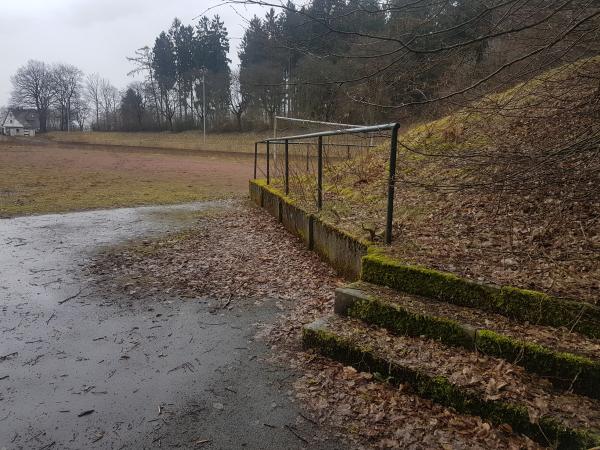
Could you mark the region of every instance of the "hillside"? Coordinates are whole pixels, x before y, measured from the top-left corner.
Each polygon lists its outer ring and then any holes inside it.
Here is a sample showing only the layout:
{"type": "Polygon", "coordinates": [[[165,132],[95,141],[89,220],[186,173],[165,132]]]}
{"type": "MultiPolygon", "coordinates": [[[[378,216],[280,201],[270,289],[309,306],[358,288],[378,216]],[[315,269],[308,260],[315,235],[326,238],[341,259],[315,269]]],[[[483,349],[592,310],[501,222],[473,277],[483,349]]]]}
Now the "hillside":
{"type": "MultiPolygon", "coordinates": [[[[600,56],[556,68],[501,93],[490,96],[445,118],[410,129],[399,137],[398,180],[395,200],[394,243],[389,252],[407,261],[441,269],[483,281],[542,290],[555,295],[597,302],[600,286],[600,56]]],[[[325,173],[325,197],[323,215],[349,232],[377,240],[383,230],[388,149],[382,147],[374,151],[363,153],[348,162],[327,165],[325,173]]],[[[290,195],[306,206],[314,206],[314,196],[301,194],[314,190],[314,182],[299,176],[290,195]],[[298,190],[298,181],[305,185],[298,190]]]]}

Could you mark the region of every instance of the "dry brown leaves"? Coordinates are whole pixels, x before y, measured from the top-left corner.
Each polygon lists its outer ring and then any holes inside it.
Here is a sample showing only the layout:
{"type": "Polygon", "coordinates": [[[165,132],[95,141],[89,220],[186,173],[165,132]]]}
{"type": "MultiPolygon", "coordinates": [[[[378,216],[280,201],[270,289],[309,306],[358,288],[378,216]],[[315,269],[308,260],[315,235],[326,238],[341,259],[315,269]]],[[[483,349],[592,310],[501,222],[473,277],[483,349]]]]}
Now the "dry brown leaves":
{"type": "Polygon", "coordinates": [[[473,391],[487,400],[503,400],[525,405],[530,413],[530,418],[534,420],[544,415],[554,416],[576,428],[585,428],[590,427],[594,430],[600,430],[600,401],[576,395],[554,391],[549,381],[529,373],[522,368],[499,359],[493,358],[463,349],[449,347],[430,339],[394,336],[383,329],[366,326],[359,321],[334,317],[329,320],[329,328],[340,335],[345,336],[362,345],[367,345],[386,358],[399,364],[419,370],[433,376],[443,376],[457,385],[473,391]]]}
{"type": "Polygon", "coordinates": [[[94,267],[101,280],[116,280],[116,288],[125,290],[133,296],[142,296],[159,290],[185,296],[218,298],[223,303],[270,297],[284,300],[285,313],[274,326],[263,329],[260,333],[272,347],[274,360],[296,369],[302,375],[294,384],[296,394],[316,421],[349,438],[353,448],[392,448],[439,449],[539,448],[528,439],[514,434],[509,427],[495,427],[475,417],[461,415],[384,383],[375,382],[372,376],[301,350],[301,329],[303,325],[332,312],[334,289],[340,282],[331,269],[305,248],[301,242],[286,232],[277,222],[262,211],[240,205],[235,209],[230,209],[201,218],[197,228],[192,231],[136,246],[117,249],[99,258],[94,267]]]}
{"type": "Polygon", "coordinates": [[[143,295],[149,292],[161,291],[185,297],[208,297],[224,301],[243,299],[276,298],[282,300],[304,301],[310,298],[316,298],[322,301],[331,300],[338,281],[333,270],[295,240],[274,220],[255,209],[240,207],[214,211],[207,217],[202,217],[194,230],[186,232],[157,241],[146,241],[134,247],[126,247],[105,255],[95,264],[95,273],[115,277],[130,295],[143,295]]]}
{"type": "Polygon", "coordinates": [[[331,425],[350,434],[357,445],[366,444],[371,448],[446,449],[501,449],[531,449],[540,447],[526,438],[512,434],[509,426],[495,427],[477,417],[461,415],[453,411],[403,391],[403,387],[395,388],[388,384],[376,382],[370,374],[359,372],[350,367],[345,367],[320,357],[301,361],[300,366],[306,373],[295,384],[298,398],[306,402],[320,421],[331,425]]]}
{"type": "Polygon", "coordinates": [[[376,296],[401,305],[405,309],[417,313],[431,316],[448,318],[476,328],[492,330],[521,340],[533,342],[551,349],[587,356],[593,359],[600,359],[600,340],[590,338],[571,331],[566,328],[557,328],[535,325],[513,321],[501,315],[420,297],[405,295],[391,289],[376,286],[366,283],[361,283],[359,288],[376,296]]]}
{"type": "MultiPolygon", "coordinates": [[[[508,92],[490,97],[487,101],[430,124],[416,127],[402,136],[397,169],[393,255],[408,262],[432,267],[482,281],[544,291],[554,295],[597,303],[600,296],[600,118],[600,92],[597,81],[600,74],[600,58],[596,57],[585,63],[569,66],[508,92]]],[[[385,224],[388,151],[382,149],[368,155],[360,154],[351,161],[327,165],[325,175],[324,214],[326,218],[353,233],[369,238],[368,227],[381,234],[385,224]]],[[[308,208],[314,208],[314,177],[305,177],[292,184],[291,196],[308,208]],[[302,190],[295,188],[300,181],[307,186],[302,190]]]]}

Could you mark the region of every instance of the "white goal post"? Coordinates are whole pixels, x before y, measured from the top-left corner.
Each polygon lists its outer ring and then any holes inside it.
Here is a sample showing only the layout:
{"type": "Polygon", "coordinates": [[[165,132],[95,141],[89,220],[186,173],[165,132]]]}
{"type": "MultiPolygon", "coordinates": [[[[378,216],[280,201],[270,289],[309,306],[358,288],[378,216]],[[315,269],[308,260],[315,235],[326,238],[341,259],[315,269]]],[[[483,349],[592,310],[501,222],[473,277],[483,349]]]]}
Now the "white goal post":
{"type": "MultiPolygon", "coordinates": [[[[298,118],[281,116],[274,116],[274,122],[273,137],[276,138],[278,137],[278,121],[295,123],[296,124],[300,124],[320,126],[324,128],[336,127],[341,128],[357,128],[365,125],[351,124],[341,123],[298,118]]],[[[275,144],[273,150],[273,154],[274,164],[276,165],[277,162],[278,146],[279,145],[275,144]]],[[[317,131],[323,131],[322,129],[317,131]]]]}
{"type": "Polygon", "coordinates": [[[364,125],[351,124],[339,123],[313,120],[280,116],[275,116],[274,121],[274,132],[273,137],[277,138],[277,132],[278,128],[277,126],[278,120],[300,123],[329,126],[333,126],[347,128],[354,128],[363,126],[364,125]]]}

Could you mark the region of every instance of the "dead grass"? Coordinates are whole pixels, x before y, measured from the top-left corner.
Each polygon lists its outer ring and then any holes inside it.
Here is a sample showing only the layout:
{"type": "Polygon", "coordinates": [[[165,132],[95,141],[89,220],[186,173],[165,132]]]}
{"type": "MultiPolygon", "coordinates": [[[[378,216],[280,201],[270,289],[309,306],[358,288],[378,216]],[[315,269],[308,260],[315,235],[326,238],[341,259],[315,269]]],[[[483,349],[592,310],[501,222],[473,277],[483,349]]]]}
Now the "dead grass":
{"type": "MultiPolygon", "coordinates": [[[[600,296],[600,170],[598,139],[600,135],[597,80],[600,73],[600,56],[551,71],[529,83],[520,85],[440,120],[413,128],[400,137],[394,225],[395,243],[387,251],[402,260],[455,273],[477,280],[545,291],[555,295],[597,302],[600,296]]],[[[325,171],[324,218],[354,234],[369,238],[368,228],[381,238],[385,223],[388,150],[383,148],[352,160],[328,165],[325,171]]],[[[291,181],[291,196],[306,207],[314,208],[315,180],[311,177],[291,181]]]]}
{"type": "Polygon", "coordinates": [[[113,148],[109,151],[86,148],[63,147],[59,144],[39,145],[8,142],[0,142],[0,217],[104,208],[157,204],[169,204],[229,197],[245,194],[247,190],[247,180],[251,172],[251,159],[245,156],[232,158],[189,154],[184,155],[146,152],[132,152],[125,149],[113,148]]]}
{"type": "Polygon", "coordinates": [[[162,132],[55,132],[48,133],[43,137],[54,142],[102,145],[111,145],[154,148],[219,152],[254,153],[254,142],[264,138],[264,133],[208,133],[204,144],[202,133],[197,131],[187,131],[178,133],[162,132]]]}

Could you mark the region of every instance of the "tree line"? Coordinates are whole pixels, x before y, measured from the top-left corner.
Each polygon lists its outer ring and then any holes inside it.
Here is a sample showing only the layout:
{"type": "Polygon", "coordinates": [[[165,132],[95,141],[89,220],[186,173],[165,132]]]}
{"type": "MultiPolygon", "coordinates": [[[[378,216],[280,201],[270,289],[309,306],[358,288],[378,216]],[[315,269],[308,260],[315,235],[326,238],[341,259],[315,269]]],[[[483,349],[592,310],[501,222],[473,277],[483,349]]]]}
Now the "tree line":
{"type": "Polygon", "coordinates": [[[185,25],[178,19],[174,20],[169,30],[161,32],[151,47],[145,47],[136,51],[134,56],[127,59],[135,65],[132,74],[144,74],[144,80],[134,92],[129,92],[127,104],[132,110],[145,113],[135,116],[139,119],[136,125],[143,128],[154,127],[173,130],[178,129],[195,128],[207,121],[211,127],[224,124],[229,119],[229,107],[231,76],[230,61],[227,56],[229,49],[229,40],[227,30],[218,15],[210,19],[204,15],[195,26],[185,25]]]}
{"type": "Polygon", "coordinates": [[[135,65],[130,75],[143,74],[144,80],[130,83],[123,91],[119,91],[109,80],[97,74],[84,75],[81,70],[70,64],[51,64],[32,60],[18,70],[11,80],[13,85],[11,105],[15,107],[36,109],[40,119],[40,128],[42,132],[52,129],[67,131],[75,125],[82,130],[87,125],[96,130],[179,130],[196,128],[205,123],[210,127],[225,126],[232,117],[230,109],[230,90],[232,75],[227,55],[229,51],[229,39],[223,22],[216,16],[211,19],[203,16],[195,26],[185,25],[175,18],[170,30],[159,33],[152,47],[145,47],[136,51],[134,56],[127,59],[135,65]]]}
{"type": "Polygon", "coordinates": [[[152,45],[139,49],[128,60],[134,65],[131,74],[143,75],[143,81],[132,83],[122,93],[98,75],[85,76],[75,67],[63,64],[49,65],[32,61],[15,75],[13,103],[37,108],[43,123],[51,110],[53,127],[67,129],[74,118],[79,123],[90,122],[94,129],[155,130],[179,130],[202,127],[205,122],[210,129],[241,129],[271,126],[276,114],[328,121],[368,124],[389,121],[412,122],[466,105],[487,94],[532,78],[544,70],[600,52],[600,9],[596,3],[585,0],[452,0],[313,0],[298,7],[292,2],[284,3],[261,0],[223,0],[227,5],[255,4],[269,8],[264,17],[249,18],[238,53],[240,66],[232,69],[228,54],[231,42],[221,18],[203,16],[193,25],[186,25],[176,18],[169,29],[160,33],[152,45]]]}
{"type": "Polygon", "coordinates": [[[10,105],[14,108],[34,108],[38,113],[41,132],[52,130],[70,131],[73,127],[83,131],[88,125],[97,130],[118,130],[123,122],[123,110],[126,94],[122,93],[108,80],[97,74],[85,75],[80,69],[73,65],[61,63],[49,64],[42,61],[31,60],[21,67],[11,79],[13,86],[10,105]]]}
{"type": "Polygon", "coordinates": [[[451,109],[468,104],[490,92],[501,90],[532,78],[549,69],[600,53],[600,5],[587,0],[394,0],[314,0],[297,7],[294,3],[259,0],[227,0],[222,3],[260,5],[272,8],[263,19],[255,17],[249,22],[240,51],[240,85],[248,115],[259,115],[271,121],[278,114],[322,120],[369,124],[385,121],[414,121],[426,115],[440,115],[451,109]]]}

